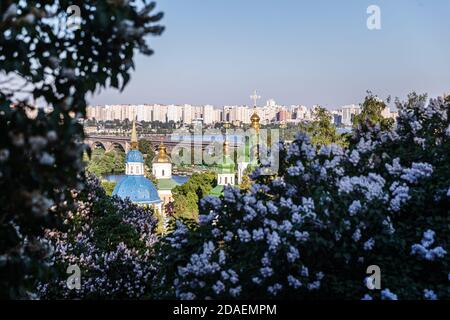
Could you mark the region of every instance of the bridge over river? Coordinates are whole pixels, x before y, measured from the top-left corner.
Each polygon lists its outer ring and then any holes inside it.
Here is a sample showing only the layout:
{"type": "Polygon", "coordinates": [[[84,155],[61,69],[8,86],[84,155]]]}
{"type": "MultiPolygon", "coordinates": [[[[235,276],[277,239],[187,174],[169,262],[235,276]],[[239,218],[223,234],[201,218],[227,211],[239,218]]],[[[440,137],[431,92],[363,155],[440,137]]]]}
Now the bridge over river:
{"type": "MultiPolygon", "coordinates": [[[[188,148],[195,149],[200,147],[204,150],[213,146],[214,142],[223,142],[223,136],[219,134],[215,135],[208,135],[198,136],[186,134],[184,135],[166,135],[156,134],[152,135],[139,136],[139,140],[145,140],[149,141],[155,150],[162,141],[170,152],[174,147],[187,149],[188,148]]],[[[87,135],[84,142],[89,145],[92,149],[100,147],[108,151],[118,149],[126,152],[131,148],[130,137],[126,136],[91,135],[87,135]]],[[[242,137],[237,135],[232,135],[227,137],[230,142],[230,147],[238,148],[242,141],[242,137]]]]}

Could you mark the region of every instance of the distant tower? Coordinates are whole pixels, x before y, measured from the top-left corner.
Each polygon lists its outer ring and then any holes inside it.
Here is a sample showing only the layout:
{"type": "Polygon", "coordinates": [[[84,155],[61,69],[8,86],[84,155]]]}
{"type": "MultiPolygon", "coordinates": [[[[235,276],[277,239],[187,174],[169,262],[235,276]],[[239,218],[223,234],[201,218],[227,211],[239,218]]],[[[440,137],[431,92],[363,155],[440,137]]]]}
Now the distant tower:
{"type": "Polygon", "coordinates": [[[217,176],[217,185],[208,193],[212,196],[219,196],[222,194],[224,186],[229,185],[235,185],[235,164],[233,160],[229,154],[229,144],[225,136],[225,140],[223,144],[223,155],[221,163],[217,164],[216,168],[217,176]]]}
{"type": "Polygon", "coordinates": [[[256,108],[256,103],[260,96],[258,96],[256,90],[255,90],[253,95],[249,96],[254,102],[254,111],[250,119],[251,123],[250,128],[254,132],[249,136],[244,136],[246,140],[245,139],[244,143],[238,151],[238,172],[237,176],[238,180],[238,184],[241,184],[243,179],[244,173],[246,169],[249,165],[256,166],[258,161],[259,145],[260,122],[260,118],[257,113],[256,108]]]}

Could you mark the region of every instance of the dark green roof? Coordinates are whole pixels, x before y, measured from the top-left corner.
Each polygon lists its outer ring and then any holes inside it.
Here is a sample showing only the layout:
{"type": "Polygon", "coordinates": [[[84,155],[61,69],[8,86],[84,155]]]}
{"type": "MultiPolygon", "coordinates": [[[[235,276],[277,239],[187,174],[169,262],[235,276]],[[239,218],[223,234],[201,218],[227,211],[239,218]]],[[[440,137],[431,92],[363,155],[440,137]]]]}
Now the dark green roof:
{"type": "Polygon", "coordinates": [[[159,190],[171,190],[177,186],[181,185],[181,184],[172,179],[158,179],[157,188],[159,190]]]}
{"type": "Polygon", "coordinates": [[[257,157],[252,157],[252,152],[256,152],[257,144],[256,140],[256,136],[252,135],[246,139],[245,143],[241,144],[237,151],[237,159],[239,163],[245,162],[255,164],[259,163],[257,157]]]}
{"type": "Polygon", "coordinates": [[[234,173],[235,169],[235,163],[232,158],[228,155],[225,155],[222,160],[220,164],[219,162],[216,166],[217,173],[234,173]]]}

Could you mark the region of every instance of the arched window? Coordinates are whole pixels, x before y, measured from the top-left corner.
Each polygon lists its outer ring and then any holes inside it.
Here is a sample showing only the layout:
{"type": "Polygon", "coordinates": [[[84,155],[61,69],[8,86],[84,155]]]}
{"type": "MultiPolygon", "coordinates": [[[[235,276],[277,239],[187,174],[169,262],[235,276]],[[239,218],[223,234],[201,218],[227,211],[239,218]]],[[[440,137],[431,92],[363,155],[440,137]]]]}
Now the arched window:
{"type": "Polygon", "coordinates": [[[163,178],[165,176],[165,172],[163,168],[162,173],[163,178]]]}
{"type": "Polygon", "coordinates": [[[133,166],[130,166],[130,173],[133,174],[133,166]]]}
{"type": "Polygon", "coordinates": [[[229,183],[228,182],[227,180],[228,180],[226,176],[225,179],[225,184],[229,183]]]}

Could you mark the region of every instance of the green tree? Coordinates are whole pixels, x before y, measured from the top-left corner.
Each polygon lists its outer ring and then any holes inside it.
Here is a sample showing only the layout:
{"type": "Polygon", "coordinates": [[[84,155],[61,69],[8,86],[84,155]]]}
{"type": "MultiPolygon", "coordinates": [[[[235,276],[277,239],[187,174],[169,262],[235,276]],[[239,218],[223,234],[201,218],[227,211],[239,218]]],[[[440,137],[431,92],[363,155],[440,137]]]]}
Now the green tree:
{"type": "Polygon", "coordinates": [[[101,181],[101,185],[105,191],[106,195],[111,196],[114,189],[117,184],[116,182],[110,181],[101,181]]]}
{"type": "Polygon", "coordinates": [[[139,150],[145,155],[144,164],[146,166],[147,172],[151,172],[153,159],[155,156],[155,152],[153,147],[150,141],[142,139],[138,141],[138,146],[139,150]]]}
{"type": "Polygon", "coordinates": [[[116,150],[105,152],[101,149],[96,149],[93,153],[91,159],[88,163],[87,170],[90,172],[95,174],[99,177],[105,174],[114,173],[123,173],[125,170],[125,155],[123,152],[116,150]]]}
{"type": "MultiPolygon", "coordinates": [[[[394,120],[390,118],[384,118],[382,114],[383,110],[387,107],[386,103],[382,100],[368,91],[364,101],[361,105],[361,113],[355,116],[353,120],[353,124],[354,128],[359,130],[368,131],[368,127],[372,127],[376,125],[380,125],[380,130],[386,130],[392,128],[394,120]]],[[[388,97],[387,102],[389,103],[390,99],[388,97]]]]}
{"type": "Polygon", "coordinates": [[[149,140],[141,139],[138,142],[138,150],[144,154],[148,155],[152,158],[154,157],[155,153],[155,152],[151,143],[149,140]]]}
{"type": "Polygon", "coordinates": [[[216,174],[213,172],[207,172],[205,173],[194,173],[186,183],[180,186],[175,187],[172,191],[174,200],[173,216],[176,220],[182,218],[187,219],[198,220],[198,201],[209,193],[210,190],[215,186],[216,178],[216,174]]]}
{"type": "Polygon", "coordinates": [[[318,107],[314,108],[313,115],[313,122],[306,124],[302,124],[301,127],[305,131],[311,136],[311,140],[313,144],[318,145],[328,145],[334,143],[343,145],[344,141],[343,137],[337,132],[335,127],[332,122],[332,117],[329,111],[323,107],[318,107]]]}

